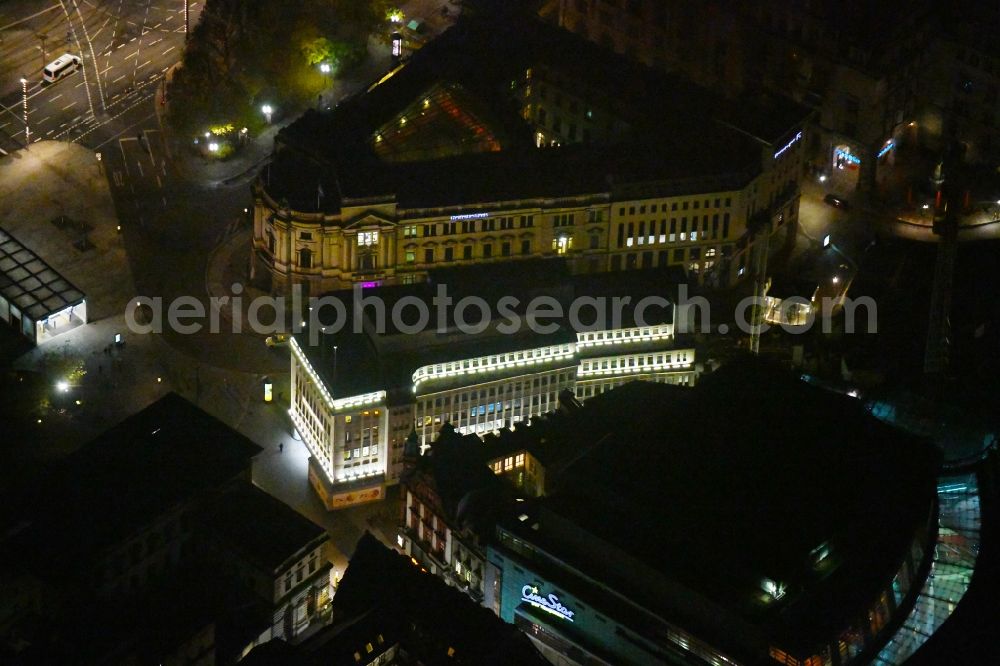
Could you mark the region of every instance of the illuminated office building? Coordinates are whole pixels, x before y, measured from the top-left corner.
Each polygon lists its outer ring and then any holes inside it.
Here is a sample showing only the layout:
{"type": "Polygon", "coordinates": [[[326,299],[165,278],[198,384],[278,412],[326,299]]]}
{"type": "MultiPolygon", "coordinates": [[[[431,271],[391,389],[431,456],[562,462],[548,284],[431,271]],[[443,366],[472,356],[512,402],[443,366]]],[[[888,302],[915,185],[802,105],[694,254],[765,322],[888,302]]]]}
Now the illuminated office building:
{"type": "MultiPolygon", "coordinates": [[[[599,325],[576,333],[564,319],[552,334],[527,332],[504,336],[492,327],[475,335],[451,329],[443,333],[433,328],[417,333],[390,330],[381,334],[371,333],[373,321],[366,317],[366,333],[329,336],[310,346],[306,332],[291,341],[291,418],[311,454],[310,481],[329,509],[383,498],[385,485],[397,483],[402,468],[404,443],[414,429],[422,449],[431,443],[442,425],[449,422],[460,434],[484,435],[506,428],[514,428],[556,408],[558,395],[567,389],[582,401],[636,379],[683,385],[695,384],[697,376],[693,343],[675,335],[673,304],[657,319],[643,325],[627,318],[618,326],[599,325]]],[[[375,290],[388,303],[420,292],[416,286],[375,290]]]]}

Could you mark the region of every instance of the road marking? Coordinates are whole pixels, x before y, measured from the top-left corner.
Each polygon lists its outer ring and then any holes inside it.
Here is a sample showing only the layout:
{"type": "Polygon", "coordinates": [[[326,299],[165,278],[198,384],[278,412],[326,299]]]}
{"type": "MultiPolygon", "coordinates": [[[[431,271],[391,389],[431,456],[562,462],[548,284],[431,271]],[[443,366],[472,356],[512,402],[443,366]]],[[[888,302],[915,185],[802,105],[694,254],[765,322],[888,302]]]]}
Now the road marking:
{"type": "Polygon", "coordinates": [[[156,178],[156,180],[158,187],[162,189],[162,183],[161,179],[159,175],[157,175],[156,178]]]}
{"type": "Polygon", "coordinates": [[[51,98],[50,98],[49,102],[53,102],[63,96],[61,92],[60,94],[57,95],[51,98]]]}
{"type": "MultiPolygon", "coordinates": [[[[113,80],[113,83],[116,83],[124,79],[126,75],[125,76],[124,74],[119,77],[113,80]]],[[[119,96],[116,93],[115,97],[119,96]]]]}
{"type": "Polygon", "coordinates": [[[151,63],[151,60],[148,60],[143,63],[137,66],[135,70],[140,69],[151,63]]]}
{"type": "Polygon", "coordinates": [[[124,178],[120,170],[115,170],[113,173],[114,181],[117,187],[122,187],[124,184],[124,178]]]}
{"type": "Polygon", "coordinates": [[[45,118],[37,122],[39,125],[44,123],[52,117],[50,116],[46,116],[45,118]]]}
{"type": "MultiPolygon", "coordinates": [[[[29,16],[0,27],[0,31],[3,31],[16,25],[23,23],[48,12],[60,8],[59,3],[29,16]]],[[[193,6],[189,4],[189,8],[193,6]]]]}
{"type": "Polygon", "coordinates": [[[162,197],[162,202],[164,207],[167,207],[167,202],[165,197],[166,196],[162,197]]]}
{"type": "Polygon", "coordinates": [[[163,41],[164,38],[160,37],[162,38],[160,38],[149,43],[148,46],[152,46],[158,44],[158,43],[163,41]]]}
{"type": "Polygon", "coordinates": [[[144,177],[144,173],[142,167],[141,162],[137,161],[137,165],[139,170],[140,176],[144,177]]]}
{"type": "Polygon", "coordinates": [[[161,55],[165,55],[176,48],[176,46],[171,46],[171,47],[162,52],[161,55]]]}
{"type": "Polygon", "coordinates": [[[60,110],[65,111],[71,108],[77,104],[77,102],[75,101],[69,104],[60,110]]]}

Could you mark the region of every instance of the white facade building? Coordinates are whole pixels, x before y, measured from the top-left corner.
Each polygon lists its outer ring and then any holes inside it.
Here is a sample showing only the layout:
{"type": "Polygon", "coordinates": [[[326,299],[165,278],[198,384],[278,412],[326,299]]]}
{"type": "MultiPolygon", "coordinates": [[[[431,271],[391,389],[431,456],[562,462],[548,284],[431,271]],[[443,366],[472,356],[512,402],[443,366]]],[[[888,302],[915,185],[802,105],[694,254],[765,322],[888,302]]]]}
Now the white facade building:
{"type": "Polygon", "coordinates": [[[697,374],[694,348],[675,348],[673,323],[577,333],[574,341],[420,366],[412,372],[408,398],[390,398],[391,387],[337,399],[297,339],[291,339],[291,419],[312,455],[309,480],[329,510],[384,498],[384,485],[397,483],[402,469],[402,446],[409,432],[415,430],[422,448],[430,445],[442,424],[451,423],[459,433],[485,434],[516,425],[556,409],[559,392],[570,389],[580,401],[635,379],[687,385],[694,384],[697,374]]]}

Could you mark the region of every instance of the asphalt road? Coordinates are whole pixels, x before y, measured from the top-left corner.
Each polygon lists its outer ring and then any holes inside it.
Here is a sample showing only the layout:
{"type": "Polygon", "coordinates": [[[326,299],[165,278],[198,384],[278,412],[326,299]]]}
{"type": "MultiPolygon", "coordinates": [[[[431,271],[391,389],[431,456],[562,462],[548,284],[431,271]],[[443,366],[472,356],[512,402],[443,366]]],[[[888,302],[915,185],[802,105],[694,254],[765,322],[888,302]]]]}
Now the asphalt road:
{"type": "MultiPolygon", "coordinates": [[[[25,135],[20,77],[28,79],[28,122],[31,140],[54,139],[78,141],[92,147],[106,138],[109,129],[122,129],[122,118],[151,98],[166,70],[181,59],[184,40],[184,4],[182,0],[59,0],[51,4],[18,0],[0,4],[0,150],[10,151],[24,145],[25,135]],[[82,58],[81,68],[54,83],[42,82],[43,66],[65,52],[82,58]]],[[[203,2],[189,4],[189,22],[194,26],[203,2]]]]}

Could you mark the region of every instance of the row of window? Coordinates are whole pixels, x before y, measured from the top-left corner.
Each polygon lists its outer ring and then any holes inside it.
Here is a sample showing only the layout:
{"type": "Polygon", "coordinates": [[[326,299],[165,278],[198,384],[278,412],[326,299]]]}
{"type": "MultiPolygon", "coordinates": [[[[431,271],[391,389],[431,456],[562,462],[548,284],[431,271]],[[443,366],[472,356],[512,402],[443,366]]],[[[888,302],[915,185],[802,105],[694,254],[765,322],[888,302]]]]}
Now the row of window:
{"type": "MultiPolygon", "coordinates": [[[[428,264],[435,262],[437,255],[436,248],[423,248],[423,263],[428,264]]],[[[480,258],[488,259],[494,257],[493,243],[482,243],[480,258]]],[[[455,247],[444,247],[441,259],[446,262],[450,262],[456,259],[455,247]]],[[[500,244],[500,252],[499,257],[512,257],[512,242],[505,241],[500,244]]],[[[474,248],[471,244],[462,246],[462,260],[474,260],[474,248]]],[[[520,255],[531,255],[531,239],[525,239],[520,242],[520,255]]],[[[416,250],[406,250],[404,256],[405,262],[409,264],[415,263],[418,255],[416,250]]]]}
{"type": "Polygon", "coordinates": [[[516,228],[526,229],[534,227],[534,215],[523,215],[519,216],[504,216],[495,218],[471,219],[458,222],[454,221],[416,225],[408,225],[403,228],[403,238],[430,237],[463,233],[489,232],[498,230],[512,230],[516,228]]]}
{"type": "Polygon", "coordinates": [[[510,456],[496,461],[491,464],[492,470],[497,474],[526,466],[525,465],[525,453],[519,453],[514,456],[510,456]]]}
{"type": "Polygon", "coordinates": [[[699,232],[699,220],[697,216],[692,217],[689,228],[688,219],[685,215],[681,217],[678,225],[678,218],[669,218],[669,233],[666,218],[659,220],[657,233],[657,220],[646,221],[619,223],[617,229],[617,245],[619,249],[636,245],[649,244],[671,242],[682,241],[715,240],[719,239],[721,229],[721,239],[728,239],[730,232],[730,213],[722,214],[720,230],[720,215],[716,213],[709,220],[709,215],[702,216],[699,232]]]}
{"type": "MultiPolygon", "coordinates": [[[[710,205],[713,201],[710,199],[675,202],[670,203],[670,211],[676,211],[681,210],[686,212],[690,208],[694,210],[714,208],[730,207],[732,202],[730,197],[716,197],[714,200],[714,206],[710,205]]],[[[632,216],[639,214],[647,214],[647,205],[641,204],[637,206],[633,205],[627,207],[627,215],[632,216]]],[[[648,209],[649,214],[655,214],[657,211],[657,204],[649,204],[648,209]]],[[[619,206],[619,216],[622,217],[626,216],[626,206],[619,206]]],[[[659,206],[659,212],[666,212],[668,204],[662,202],[659,206]]]]}
{"type": "MultiPolygon", "coordinates": [[[[611,271],[631,270],[640,268],[645,269],[657,266],[663,267],[672,264],[683,264],[689,260],[696,262],[702,260],[702,248],[697,247],[679,248],[672,250],[661,250],[655,253],[651,250],[639,253],[616,254],[611,257],[611,271]]],[[[714,266],[716,261],[714,257],[718,256],[716,248],[706,248],[704,266],[706,270],[714,266]]],[[[731,246],[724,246],[722,253],[723,258],[731,255],[731,246]]]]}
{"type": "Polygon", "coordinates": [[[583,361],[581,369],[583,373],[605,370],[611,370],[653,366],[661,366],[673,363],[688,363],[689,351],[677,352],[676,357],[671,353],[665,353],[642,355],[633,355],[622,357],[583,361]]]}

